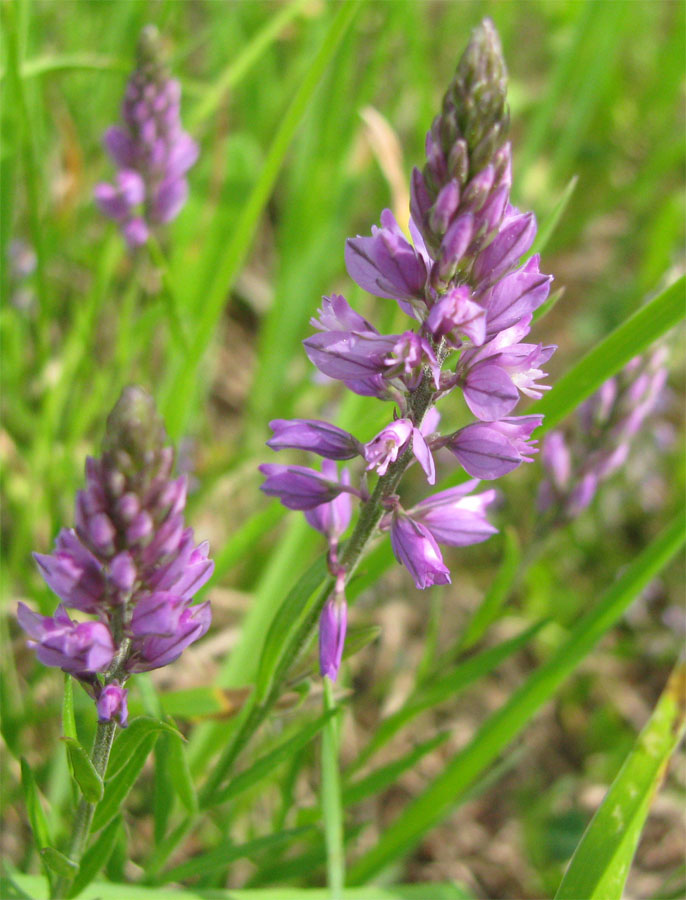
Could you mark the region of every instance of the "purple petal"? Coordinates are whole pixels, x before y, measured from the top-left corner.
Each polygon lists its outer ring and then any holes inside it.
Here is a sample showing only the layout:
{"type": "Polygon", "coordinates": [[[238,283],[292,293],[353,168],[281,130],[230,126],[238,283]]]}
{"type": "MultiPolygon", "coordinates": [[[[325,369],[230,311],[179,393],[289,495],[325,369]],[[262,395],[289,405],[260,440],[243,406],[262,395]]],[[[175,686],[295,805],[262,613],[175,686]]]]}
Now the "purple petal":
{"type": "Polygon", "coordinates": [[[274,419],[269,424],[275,435],[267,442],[267,446],[276,451],[288,448],[310,451],[332,460],[343,460],[352,458],[360,453],[359,442],[349,433],[327,422],[319,420],[296,419],[292,420],[274,419]]]}
{"type": "Polygon", "coordinates": [[[463,394],[471,412],[481,420],[492,421],[507,416],[516,405],[519,399],[519,394],[511,379],[505,371],[498,365],[483,363],[476,366],[468,372],[463,387],[463,394]]]}
{"type": "Polygon", "coordinates": [[[412,434],[412,452],[427,476],[428,483],[434,485],[436,476],[434,461],[430,450],[422,433],[419,428],[414,428],[412,434]]]}

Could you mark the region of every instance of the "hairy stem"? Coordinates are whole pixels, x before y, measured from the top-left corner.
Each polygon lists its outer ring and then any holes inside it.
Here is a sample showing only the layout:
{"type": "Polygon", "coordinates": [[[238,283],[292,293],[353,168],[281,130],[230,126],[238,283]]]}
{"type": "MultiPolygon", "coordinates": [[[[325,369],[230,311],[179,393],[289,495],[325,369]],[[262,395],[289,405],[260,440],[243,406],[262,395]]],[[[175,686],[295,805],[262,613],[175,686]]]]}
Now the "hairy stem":
{"type": "MultiPolygon", "coordinates": [[[[77,810],[67,855],[74,862],[78,864],[83,854],[89,834],[96,806],[82,798],[77,810]]],[[[98,722],[91,758],[95,771],[104,779],[116,727],[114,721],[98,722]]],[[[72,879],[65,877],[60,877],[55,883],[52,894],[53,900],[63,900],[67,895],[72,879]]]]}

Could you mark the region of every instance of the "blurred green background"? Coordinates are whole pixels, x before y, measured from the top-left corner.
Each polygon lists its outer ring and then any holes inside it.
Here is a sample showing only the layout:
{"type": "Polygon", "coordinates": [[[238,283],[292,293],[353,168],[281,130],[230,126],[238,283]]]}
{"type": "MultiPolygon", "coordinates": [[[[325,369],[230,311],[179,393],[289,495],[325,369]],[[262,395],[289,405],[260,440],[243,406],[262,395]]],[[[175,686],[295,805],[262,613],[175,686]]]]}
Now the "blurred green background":
{"type": "MultiPolygon", "coordinates": [[[[276,416],[330,416],[368,440],[386,413],[368,398],[342,398],[336,388],[316,384],[301,345],[322,294],[339,291],[383,328],[390,328],[396,309],[363,294],[346,277],[342,256],[346,236],[368,232],[384,206],[406,211],[409,171],[422,160],[424,138],[472,27],[489,14],[501,34],[510,77],[515,204],[533,210],[550,234],[541,266],[566,293],[535,330],[533,339],[560,345],[550,365],[551,381],[684,269],[684,4],[670,0],[515,2],[365,2],[346,30],[331,36],[338,3],[205,2],[201,0],[20,2],[3,5],[2,337],[3,637],[14,653],[4,653],[4,740],[35,763],[57,821],[69,800],[50,748],[57,736],[61,678],[35,665],[12,619],[19,598],[49,614],[55,601],[34,571],[30,551],[47,552],[60,526],[70,524],[85,455],[97,449],[106,416],[125,383],[138,382],[154,391],[193,484],[189,515],[198,535],[211,541],[218,572],[207,590],[215,609],[213,632],[189,660],[154,678],[158,692],[210,683],[238,689],[250,681],[250,661],[274,605],[322,546],[299,521],[259,495],[256,464],[266,459],[267,421],[276,416]],[[190,200],[162,241],[162,257],[128,253],[114,227],[93,206],[92,188],[114,172],[101,146],[102,131],[116,120],[140,29],[152,21],[162,33],[171,71],[183,82],[183,123],[202,147],[190,177],[190,200]]],[[[497,780],[444,822],[398,870],[404,880],[460,880],[479,896],[551,896],[582,830],[654,703],[683,638],[679,572],[671,567],[526,733],[497,780]]],[[[559,625],[454,704],[426,713],[426,734],[449,723],[453,750],[534,665],[553,654],[567,627],[671,516],[685,485],[678,437],[667,450],[641,446],[629,471],[615,477],[576,524],[552,537],[515,591],[494,633],[497,640],[546,615],[559,625]]],[[[422,661],[452,645],[498,569],[504,546],[500,538],[454,555],[455,579],[450,591],[420,594],[396,568],[362,594],[354,615],[358,624],[381,624],[381,637],[351,662],[343,759],[352,759],[381,716],[402,702],[422,661]]],[[[683,767],[675,769],[649,824],[630,886],[631,896],[675,898],[683,888],[683,767]]],[[[534,492],[541,468],[535,464],[506,479],[498,524],[514,528],[524,552],[535,530],[534,492]]],[[[378,830],[442,762],[440,749],[352,817],[378,830]]],[[[9,814],[5,850],[15,865],[32,865],[28,834],[20,809],[9,814]]],[[[678,428],[683,398],[683,340],[675,338],[667,417],[678,428]]],[[[149,838],[144,807],[130,819],[134,862],[109,874],[136,873],[136,837],[149,838]]],[[[229,883],[280,881],[286,867],[257,875],[237,865],[229,883]]],[[[256,827],[278,814],[267,800],[244,812],[256,827]]],[[[19,798],[14,760],[9,759],[5,805],[19,798]]],[[[312,758],[306,753],[293,773],[307,784],[312,758]]],[[[87,730],[90,712],[86,701],[79,713],[87,730]]]]}

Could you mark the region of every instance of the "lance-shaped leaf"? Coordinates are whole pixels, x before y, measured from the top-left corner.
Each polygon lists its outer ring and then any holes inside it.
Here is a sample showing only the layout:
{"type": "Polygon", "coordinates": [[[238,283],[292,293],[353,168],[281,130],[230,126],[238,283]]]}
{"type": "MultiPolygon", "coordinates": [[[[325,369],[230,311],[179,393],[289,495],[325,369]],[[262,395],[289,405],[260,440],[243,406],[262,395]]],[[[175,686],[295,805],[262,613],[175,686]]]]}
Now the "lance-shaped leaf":
{"type": "Polygon", "coordinates": [[[73,777],[87,802],[95,804],[102,800],[104,788],[102,779],[96,770],[87,753],[78,741],[69,737],[61,738],[66,745],[69,762],[73,777]]]}
{"type": "Polygon", "coordinates": [[[102,801],[96,808],[92,826],[94,832],[108,824],[118,812],[124,800],[137,780],[144,765],[160,733],[156,730],[149,733],[143,738],[131,755],[128,761],[112,779],[107,781],[102,801]]]}
{"type": "Polygon", "coordinates": [[[652,800],[665,774],[668,763],[686,730],[686,665],[682,661],[674,669],[653,713],[640,735],[578,845],[554,900],[574,900],[581,897],[591,900],[621,900],[624,886],[652,800]]]}
{"type": "Polygon", "coordinates": [[[77,874],[79,867],[77,863],[70,859],[64,854],[55,848],[50,846],[41,848],[40,853],[41,857],[50,870],[59,876],[71,879],[77,874]]]}
{"type": "Polygon", "coordinates": [[[104,828],[82,858],[77,875],[69,891],[69,898],[75,897],[84,890],[107,863],[114,847],[121,822],[121,818],[117,817],[110,822],[108,826],[104,828]]]}
{"type": "Polygon", "coordinates": [[[114,742],[110,756],[106,774],[108,782],[126,765],[142,741],[153,733],[165,732],[184,740],[177,728],[163,721],[149,717],[142,716],[133,720],[126,729],[119,732],[114,742]]]}

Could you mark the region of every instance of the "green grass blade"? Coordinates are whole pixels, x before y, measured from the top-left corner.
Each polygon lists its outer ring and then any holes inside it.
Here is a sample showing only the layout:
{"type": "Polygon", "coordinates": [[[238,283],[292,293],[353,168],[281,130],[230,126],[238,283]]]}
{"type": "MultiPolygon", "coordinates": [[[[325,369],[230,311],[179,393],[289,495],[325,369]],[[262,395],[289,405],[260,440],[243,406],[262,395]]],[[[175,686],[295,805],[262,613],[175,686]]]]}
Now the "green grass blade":
{"type": "Polygon", "coordinates": [[[510,527],[504,531],[504,556],[497,574],[479,606],[472,617],[459,643],[460,650],[466,650],[478,642],[498,616],[512,589],[518,572],[521,556],[519,544],[516,531],[510,527]]]}
{"type": "Polygon", "coordinates": [[[190,412],[190,402],[196,386],[196,370],[216,330],[227,295],[247,255],[264,208],[268,200],[289,147],[324,72],[331,61],[341,40],[357,11],[359,3],[351,2],[340,6],[323,42],[305,77],[283,117],[268,152],[259,178],[243,208],[198,316],[197,326],[187,354],[172,380],[166,395],[164,415],[170,435],[176,439],[182,433],[190,412]]]}
{"type": "Polygon", "coordinates": [[[321,798],[327,856],[327,882],[329,887],[331,900],[341,900],[345,881],[345,858],[343,828],[343,813],[341,793],[339,758],[339,721],[333,714],[337,711],[332,682],[327,678],[323,678],[325,711],[331,716],[324,725],[322,737],[321,766],[322,773],[321,798]]]}
{"type": "Polygon", "coordinates": [[[227,842],[201,855],[185,862],[162,874],[160,880],[164,883],[171,881],[179,881],[189,878],[211,874],[225,870],[228,864],[238,859],[244,858],[266,850],[272,850],[283,844],[287,844],[311,830],[308,826],[289,830],[255,839],[239,845],[227,842]]]}
{"type": "Polygon", "coordinates": [[[665,774],[669,760],[686,731],[686,665],[681,661],[674,669],[650,719],[642,731],[577,847],[554,900],[574,900],[581,897],[591,900],[621,900],[625,883],[652,800],[665,774]]]}
{"type": "Polygon", "coordinates": [[[245,47],[238,57],[232,61],[222,73],[212,81],[206,90],[202,99],[191,112],[188,118],[189,130],[194,131],[214,115],[227,93],[259,59],[261,55],[283,30],[301,11],[307,0],[291,0],[276,13],[245,47]]]}
{"type": "Polygon", "coordinates": [[[684,313],[684,292],[686,277],[682,275],[679,279],[642,307],[585,355],[580,361],[561,377],[549,392],[531,407],[527,412],[544,414],[545,418],[542,429],[546,431],[554,427],[606,381],[620,370],[636,355],[647,349],[650,345],[682,320],[684,313]]]}
{"type": "Polygon", "coordinates": [[[451,699],[475,681],[491,672],[506,659],[527,644],[544,623],[540,622],[534,625],[513,638],[503,642],[495,647],[487,649],[461,663],[450,673],[441,672],[439,677],[431,683],[421,686],[405,705],[380,723],[370,741],[363,749],[351,767],[351,771],[359,768],[393,737],[402,728],[423,712],[451,699]]]}
{"type": "Polygon", "coordinates": [[[80,863],[79,870],[69,892],[69,898],[75,897],[84,890],[107,863],[113,850],[122,818],[117,817],[104,829],[84,855],[80,863]]]}
{"type": "Polygon", "coordinates": [[[616,622],[632,601],[677,553],[684,543],[686,522],[683,512],[635,558],[595,607],[580,620],[565,642],[511,697],[481,728],[469,744],[448,762],[441,774],[417,797],[408,805],[401,815],[383,834],[378,844],[365,854],[349,872],[349,882],[356,884],[364,883],[412,847],[452,810],[472,784],[529,722],[534,715],[593,648],[602,635],[616,622]]]}
{"type": "Polygon", "coordinates": [[[407,771],[415,768],[424,756],[441,746],[450,736],[450,731],[445,731],[419,744],[408,753],[389,763],[374,770],[366,776],[351,783],[343,791],[343,803],[346,808],[360,802],[369,797],[380,793],[395,783],[407,771]]]}
{"type": "MultiPolygon", "coordinates": [[[[554,232],[567,207],[576,188],[578,181],[578,176],[574,175],[569,181],[564,190],[560,198],[550,213],[543,222],[540,227],[530,253],[532,255],[543,252],[554,232]]],[[[540,309],[536,311],[540,313],[540,309]]]]}
{"type": "Polygon", "coordinates": [[[46,817],[40,800],[39,791],[31,768],[26,760],[22,757],[20,762],[22,786],[29,821],[33,833],[36,846],[40,848],[50,845],[51,841],[46,817]]]}
{"type": "Polygon", "coordinates": [[[336,717],[338,711],[334,710],[324,714],[306,725],[265,755],[261,757],[250,767],[232,778],[230,782],[225,789],[213,792],[208,798],[207,807],[213,807],[232,799],[252,787],[266,777],[272,774],[275,768],[282,762],[289,759],[303,747],[307,745],[312,739],[326,724],[329,720],[336,717]]]}

